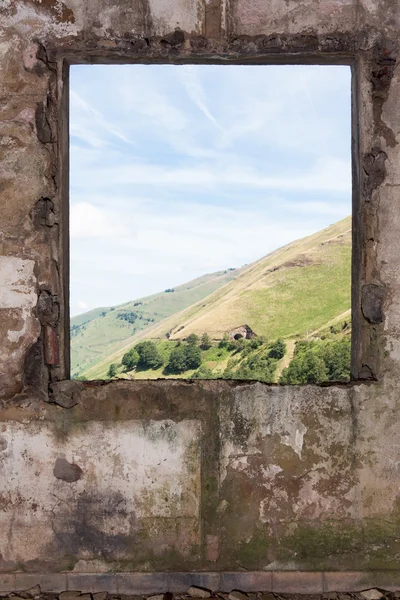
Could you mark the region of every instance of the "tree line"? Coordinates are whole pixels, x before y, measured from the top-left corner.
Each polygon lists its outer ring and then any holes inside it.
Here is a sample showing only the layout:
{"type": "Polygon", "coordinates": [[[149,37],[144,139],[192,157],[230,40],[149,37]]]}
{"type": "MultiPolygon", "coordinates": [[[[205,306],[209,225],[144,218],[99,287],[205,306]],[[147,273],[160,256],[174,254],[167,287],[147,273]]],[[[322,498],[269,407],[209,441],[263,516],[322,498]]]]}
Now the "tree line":
{"type": "Polygon", "coordinates": [[[350,377],[350,337],[335,335],[330,339],[298,340],[295,345],[293,358],[278,378],[276,374],[278,362],[285,356],[287,349],[286,342],[280,338],[271,342],[262,336],[249,340],[242,338],[235,340],[226,335],[217,344],[213,343],[209,335],[205,332],[200,338],[195,334],[189,335],[186,340],[170,341],[173,347],[169,353],[161,352],[158,344],[150,340],[146,340],[139,342],[123,355],[120,366],[113,362],[109,367],[107,375],[110,379],[116,377],[122,366],[125,372],[154,370],[163,367],[163,376],[179,375],[192,370],[191,379],[213,379],[218,378],[244,380],[256,380],[267,383],[277,382],[282,385],[293,384],[320,383],[330,381],[347,381],[350,377]],[[229,359],[223,371],[213,372],[205,362],[217,362],[229,359]],[[211,359],[207,351],[214,347],[211,359]]]}

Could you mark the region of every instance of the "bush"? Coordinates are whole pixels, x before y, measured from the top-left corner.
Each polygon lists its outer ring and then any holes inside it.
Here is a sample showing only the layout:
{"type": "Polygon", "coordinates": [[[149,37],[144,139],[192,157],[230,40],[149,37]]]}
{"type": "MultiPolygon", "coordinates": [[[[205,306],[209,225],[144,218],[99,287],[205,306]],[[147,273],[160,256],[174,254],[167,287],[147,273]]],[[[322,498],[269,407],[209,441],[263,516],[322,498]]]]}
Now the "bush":
{"type": "Polygon", "coordinates": [[[236,352],[243,352],[244,349],[249,346],[248,342],[245,337],[244,339],[243,337],[236,340],[235,347],[236,352]]]}
{"type": "Polygon", "coordinates": [[[111,363],[108,370],[107,375],[109,379],[114,378],[117,374],[117,366],[115,363],[111,363]]]}
{"type": "Polygon", "coordinates": [[[205,380],[214,379],[214,376],[212,372],[209,368],[204,365],[202,365],[192,376],[193,379],[201,379],[205,380]]]}
{"type": "Polygon", "coordinates": [[[328,371],[329,381],[348,381],[350,377],[351,345],[350,339],[344,338],[340,340],[329,341],[331,342],[326,345],[324,351],[324,359],[328,371]]]}
{"type": "Polygon", "coordinates": [[[224,334],[224,335],[221,341],[219,342],[218,347],[221,348],[225,348],[229,351],[235,350],[236,348],[236,344],[237,344],[236,340],[232,340],[228,335],[229,334],[224,334]]]}
{"type": "Polygon", "coordinates": [[[218,345],[219,348],[226,348],[230,342],[230,339],[228,335],[226,334],[225,333],[223,337],[220,341],[218,345]]]}
{"type": "Polygon", "coordinates": [[[186,340],[189,345],[194,345],[195,347],[199,341],[199,337],[195,334],[193,333],[189,335],[186,340]]]}
{"type": "Polygon", "coordinates": [[[235,370],[235,367],[238,361],[230,360],[223,374],[223,379],[256,380],[271,384],[274,380],[274,376],[276,368],[276,360],[272,359],[266,354],[253,353],[239,363],[239,367],[235,370]]]}
{"type": "Polygon", "coordinates": [[[163,364],[163,360],[154,342],[148,341],[138,342],[134,348],[139,356],[139,360],[137,366],[142,369],[157,369],[163,364]]]}
{"type": "Polygon", "coordinates": [[[259,336],[261,337],[254,338],[249,341],[249,345],[251,349],[257,349],[267,342],[266,338],[263,337],[263,336],[259,336]]]}
{"type": "Polygon", "coordinates": [[[212,347],[212,343],[211,339],[207,333],[204,333],[201,338],[200,348],[204,351],[205,351],[212,347]]]}
{"type": "Polygon", "coordinates": [[[281,339],[278,339],[269,346],[269,351],[268,356],[277,360],[279,360],[283,358],[286,352],[286,346],[285,342],[281,339]]]}

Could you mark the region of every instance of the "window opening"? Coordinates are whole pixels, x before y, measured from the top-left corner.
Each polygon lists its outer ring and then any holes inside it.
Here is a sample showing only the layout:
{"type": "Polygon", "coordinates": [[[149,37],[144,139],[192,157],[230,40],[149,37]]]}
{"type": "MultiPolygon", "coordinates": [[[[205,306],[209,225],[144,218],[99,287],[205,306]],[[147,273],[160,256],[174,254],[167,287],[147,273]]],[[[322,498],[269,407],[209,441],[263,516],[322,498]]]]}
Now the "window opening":
{"type": "Polygon", "coordinates": [[[228,378],[256,380],[286,384],[350,379],[351,297],[351,96],[350,67],[340,66],[132,65],[119,66],[71,66],[70,83],[70,328],[71,377],[78,379],[228,378]]]}

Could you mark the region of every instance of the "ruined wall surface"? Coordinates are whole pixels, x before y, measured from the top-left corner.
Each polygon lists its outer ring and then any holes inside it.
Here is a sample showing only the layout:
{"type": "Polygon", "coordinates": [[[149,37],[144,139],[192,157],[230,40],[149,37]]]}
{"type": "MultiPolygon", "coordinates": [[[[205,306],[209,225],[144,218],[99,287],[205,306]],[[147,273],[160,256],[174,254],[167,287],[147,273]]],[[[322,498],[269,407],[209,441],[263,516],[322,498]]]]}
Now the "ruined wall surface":
{"type": "Polygon", "coordinates": [[[0,0],[0,449],[0,573],[40,572],[103,573],[119,571],[260,571],[398,570],[400,565],[400,327],[400,77],[398,68],[400,4],[393,0],[99,0],[0,0]],[[354,75],[354,164],[353,383],[344,386],[287,388],[222,381],[192,382],[114,382],[106,384],[69,382],[65,339],[67,235],[67,62],[156,61],[352,62],[354,75]]]}

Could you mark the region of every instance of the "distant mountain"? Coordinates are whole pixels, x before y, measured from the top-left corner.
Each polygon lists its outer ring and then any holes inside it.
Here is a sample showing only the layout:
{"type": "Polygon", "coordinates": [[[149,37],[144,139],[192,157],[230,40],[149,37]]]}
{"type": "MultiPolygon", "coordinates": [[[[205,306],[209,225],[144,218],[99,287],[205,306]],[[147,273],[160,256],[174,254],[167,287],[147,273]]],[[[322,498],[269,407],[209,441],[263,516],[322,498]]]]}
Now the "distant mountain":
{"type": "Polygon", "coordinates": [[[290,337],[320,328],[339,315],[350,309],[351,297],[351,217],[347,218],[317,233],[287,245],[250,265],[230,283],[188,309],[171,317],[152,330],[151,337],[162,338],[168,334],[171,339],[182,339],[193,333],[200,335],[205,332],[215,339],[243,324],[247,325],[258,335],[263,335],[269,338],[290,337]]]}
{"type": "Polygon", "coordinates": [[[93,367],[121,348],[133,343],[143,332],[148,327],[159,322],[207,297],[216,290],[230,282],[242,272],[243,268],[235,269],[231,268],[226,270],[204,275],[184,284],[157,294],[135,300],[113,307],[101,307],[71,318],[71,373],[73,377],[79,376],[89,368],[93,367]]]}
{"type": "MultiPolygon", "coordinates": [[[[170,292],[157,295],[111,309],[102,309],[106,316],[99,316],[97,310],[87,313],[90,322],[78,325],[78,333],[72,332],[72,356],[75,372],[92,379],[105,378],[111,362],[119,364],[124,353],[140,339],[167,340],[179,341],[194,333],[200,336],[206,332],[215,341],[245,324],[258,336],[264,336],[269,340],[285,338],[292,353],[295,340],[327,330],[336,324],[350,319],[351,293],[351,216],[341,221],[317,233],[287,245],[241,269],[206,276],[170,292]],[[139,315],[132,325],[127,323],[123,316],[131,311],[139,315]]],[[[149,377],[163,376],[160,371],[140,374],[149,377]]]]}

